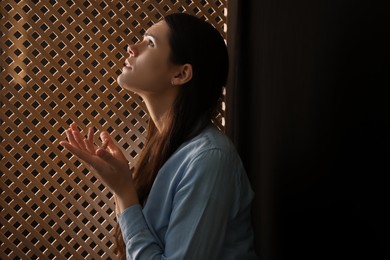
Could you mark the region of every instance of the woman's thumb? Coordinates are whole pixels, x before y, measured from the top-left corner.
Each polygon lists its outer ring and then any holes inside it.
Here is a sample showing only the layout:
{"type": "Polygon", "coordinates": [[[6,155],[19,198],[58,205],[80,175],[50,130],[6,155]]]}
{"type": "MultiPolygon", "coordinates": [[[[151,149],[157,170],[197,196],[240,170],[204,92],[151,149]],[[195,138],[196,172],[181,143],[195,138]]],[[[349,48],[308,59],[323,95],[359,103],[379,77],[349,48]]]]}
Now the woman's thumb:
{"type": "Polygon", "coordinates": [[[108,132],[104,131],[100,133],[100,138],[104,144],[106,142],[111,142],[111,138],[108,132]]]}
{"type": "Polygon", "coordinates": [[[101,148],[99,148],[98,150],[97,148],[96,155],[98,156],[105,161],[111,161],[111,163],[113,159],[114,159],[112,155],[106,150],[101,148]]]}

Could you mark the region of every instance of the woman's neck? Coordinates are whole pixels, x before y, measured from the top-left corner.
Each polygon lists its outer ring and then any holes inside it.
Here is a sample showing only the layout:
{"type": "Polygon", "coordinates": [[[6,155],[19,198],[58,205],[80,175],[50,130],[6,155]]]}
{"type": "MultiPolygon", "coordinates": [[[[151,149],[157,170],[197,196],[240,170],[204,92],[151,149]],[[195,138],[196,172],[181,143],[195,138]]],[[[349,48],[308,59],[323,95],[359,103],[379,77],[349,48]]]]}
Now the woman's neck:
{"type": "Polygon", "coordinates": [[[164,128],[166,128],[169,123],[168,121],[167,121],[169,117],[168,116],[172,108],[174,102],[174,98],[172,96],[168,96],[162,97],[164,96],[147,95],[143,95],[142,97],[144,101],[148,111],[150,118],[154,123],[156,127],[160,133],[162,132],[164,128]]]}

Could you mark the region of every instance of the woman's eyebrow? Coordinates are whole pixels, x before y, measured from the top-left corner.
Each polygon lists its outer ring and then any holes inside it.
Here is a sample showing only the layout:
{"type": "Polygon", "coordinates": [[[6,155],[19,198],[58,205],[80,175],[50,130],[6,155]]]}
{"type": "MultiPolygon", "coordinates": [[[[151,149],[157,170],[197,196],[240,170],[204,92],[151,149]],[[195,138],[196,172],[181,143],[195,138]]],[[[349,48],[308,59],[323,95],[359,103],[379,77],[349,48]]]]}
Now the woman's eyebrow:
{"type": "Polygon", "coordinates": [[[149,37],[153,38],[154,41],[156,41],[156,38],[153,34],[146,32],[144,33],[144,37],[149,37]]]}

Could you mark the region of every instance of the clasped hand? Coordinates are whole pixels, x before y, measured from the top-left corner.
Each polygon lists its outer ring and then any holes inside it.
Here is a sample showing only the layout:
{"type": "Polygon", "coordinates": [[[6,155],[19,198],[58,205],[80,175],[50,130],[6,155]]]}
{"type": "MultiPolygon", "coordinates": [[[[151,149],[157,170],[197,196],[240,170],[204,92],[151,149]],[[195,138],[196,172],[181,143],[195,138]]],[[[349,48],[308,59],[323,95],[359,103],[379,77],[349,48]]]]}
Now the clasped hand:
{"type": "Polygon", "coordinates": [[[133,184],[132,175],[128,162],[119,147],[117,147],[107,132],[103,132],[99,135],[103,143],[99,148],[94,142],[94,131],[92,127],[88,129],[88,134],[86,137],[81,134],[76,124],[73,123],[66,131],[68,141],[61,141],[60,143],[64,148],[83,161],[90,167],[91,167],[99,179],[113,192],[116,197],[117,209],[121,213],[125,208],[138,203],[138,197],[133,184]]]}

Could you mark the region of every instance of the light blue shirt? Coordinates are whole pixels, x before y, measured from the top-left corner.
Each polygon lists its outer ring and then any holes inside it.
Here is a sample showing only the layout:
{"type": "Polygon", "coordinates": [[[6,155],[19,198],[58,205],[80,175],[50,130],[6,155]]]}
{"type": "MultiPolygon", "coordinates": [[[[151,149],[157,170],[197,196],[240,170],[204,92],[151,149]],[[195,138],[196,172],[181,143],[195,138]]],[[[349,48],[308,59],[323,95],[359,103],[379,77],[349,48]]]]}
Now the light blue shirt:
{"type": "Polygon", "coordinates": [[[182,145],[169,159],[160,170],[156,178],[144,207],[137,205],[131,206],[118,216],[118,220],[126,246],[127,259],[181,259],[185,260],[232,259],[244,260],[249,259],[256,259],[253,246],[253,232],[251,224],[250,207],[254,195],[241,161],[233,145],[227,137],[212,125],[197,136],[182,145]]]}

